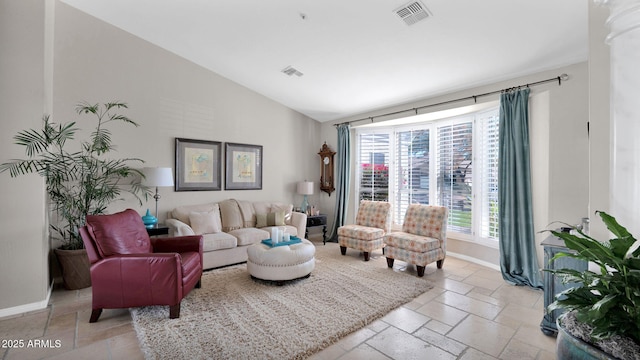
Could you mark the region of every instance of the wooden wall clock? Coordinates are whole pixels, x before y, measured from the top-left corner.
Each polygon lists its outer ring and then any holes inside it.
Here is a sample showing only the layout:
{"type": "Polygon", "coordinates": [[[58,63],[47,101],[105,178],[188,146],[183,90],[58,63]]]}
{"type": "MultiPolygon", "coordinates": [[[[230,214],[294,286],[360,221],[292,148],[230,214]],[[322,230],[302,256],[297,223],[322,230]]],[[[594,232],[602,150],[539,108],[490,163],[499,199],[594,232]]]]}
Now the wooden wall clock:
{"type": "Polygon", "coordinates": [[[322,146],[319,153],[318,153],[321,158],[321,169],[320,190],[328,193],[329,197],[334,190],[335,192],[334,183],[334,156],[336,153],[331,150],[325,142],[322,146]]]}

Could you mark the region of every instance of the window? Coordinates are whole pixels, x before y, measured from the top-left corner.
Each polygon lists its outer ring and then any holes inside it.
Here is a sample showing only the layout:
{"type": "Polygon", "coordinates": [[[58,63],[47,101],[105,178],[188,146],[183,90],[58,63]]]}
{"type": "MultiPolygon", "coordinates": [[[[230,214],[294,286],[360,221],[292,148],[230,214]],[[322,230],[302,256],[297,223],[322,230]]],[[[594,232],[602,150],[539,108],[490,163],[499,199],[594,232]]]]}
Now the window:
{"type": "Polygon", "coordinates": [[[414,203],[443,205],[449,209],[448,232],[459,234],[457,238],[481,240],[498,240],[497,200],[498,134],[498,108],[454,118],[437,120],[405,126],[366,128],[357,128],[358,174],[359,181],[357,191],[360,199],[390,201],[393,205],[393,220],[395,224],[402,224],[408,205],[414,203]]]}
{"type": "Polygon", "coordinates": [[[471,234],[472,226],[472,179],[473,149],[472,144],[473,136],[473,121],[465,120],[466,121],[448,125],[437,126],[438,139],[437,166],[437,194],[438,204],[448,208],[448,229],[467,234],[471,234]]]}
{"type": "Polygon", "coordinates": [[[394,223],[401,224],[409,204],[414,203],[429,204],[430,175],[430,152],[429,129],[414,130],[400,131],[396,132],[395,153],[395,189],[396,189],[393,209],[393,213],[394,223]]]}
{"type": "Polygon", "coordinates": [[[479,195],[481,207],[480,217],[479,221],[481,225],[480,230],[482,238],[497,240],[499,235],[498,220],[498,160],[499,128],[499,117],[497,113],[485,113],[480,115],[478,123],[480,128],[479,132],[481,136],[479,136],[478,147],[482,156],[479,162],[481,167],[480,176],[481,191],[479,195]]]}
{"type": "Polygon", "coordinates": [[[372,132],[358,135],[359,153],[358,158],[359,168],[359,200],[389,201],[389,142],[390,144],[389,134],[372,132]]]}

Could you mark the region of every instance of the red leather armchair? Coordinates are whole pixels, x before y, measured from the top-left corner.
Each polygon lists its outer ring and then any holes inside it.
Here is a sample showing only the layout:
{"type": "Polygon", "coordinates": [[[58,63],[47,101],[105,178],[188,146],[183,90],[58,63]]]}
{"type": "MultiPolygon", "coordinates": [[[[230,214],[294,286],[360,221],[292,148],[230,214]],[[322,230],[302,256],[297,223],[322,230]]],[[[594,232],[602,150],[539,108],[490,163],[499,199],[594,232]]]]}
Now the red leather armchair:
{"type": "Polygon", "coordinates": [[[188,236],[169,238],[150,238],[139,214],[131,209],[109,215],[87,215],[86,224],[80,231],[91,265],[90,269],[92,284],[92,311],[90,322],[96,322],[104,308],[124,308],[155,305],[170,305],[170,318],[179,318],[181,300],[195,287],[199,288],[202,271],[202,236],[188,236]]]}

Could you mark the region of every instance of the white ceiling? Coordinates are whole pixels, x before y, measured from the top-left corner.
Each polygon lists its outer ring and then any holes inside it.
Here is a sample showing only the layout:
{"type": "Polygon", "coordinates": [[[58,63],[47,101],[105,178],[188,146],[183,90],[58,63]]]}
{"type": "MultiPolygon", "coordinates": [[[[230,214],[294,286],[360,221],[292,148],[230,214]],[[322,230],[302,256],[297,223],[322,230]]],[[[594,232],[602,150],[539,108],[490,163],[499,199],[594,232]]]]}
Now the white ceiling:
{"type": "Polygon", "coordinates": [[[328,121],[459,90],[576,63],[587,59],[587,22],[588,2],[583,0],[421,0],[433,16],[408,27],[394,11],[411,1],[407,0],[70,0],[61,1],[187,59],[319,121],[328,121]],[[288,76],[280,71],[289,65],[303,73],[302,77],[288,76]]]}

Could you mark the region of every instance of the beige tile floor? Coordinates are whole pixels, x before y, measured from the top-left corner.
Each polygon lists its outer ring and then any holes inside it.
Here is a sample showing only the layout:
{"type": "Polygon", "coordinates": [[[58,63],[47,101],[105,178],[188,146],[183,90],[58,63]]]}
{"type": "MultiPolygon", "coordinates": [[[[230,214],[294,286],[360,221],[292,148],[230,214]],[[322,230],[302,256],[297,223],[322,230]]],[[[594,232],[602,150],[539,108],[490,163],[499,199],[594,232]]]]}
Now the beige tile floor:
{"type": "MultiPolygon", "coordinates": [[[[541,291],[507,285],[498,271],[449,256],[446,260],[443,269],[438,271],[433,263],[427,267],[425,274],[435,287],[403,306],[313,356],[313,360],[346,359],[465,359],[555,359],[555,338],[543,335],[539,328],[543,312],[543,295],[541,291]]],[[[11,349],[0,348],[0,358],[4,360],[15,359],[142,359],[143,355],[139,347],[128,310],[105,310],[97,323],[88,324],[91,308],[91,288],[73,291],[55,290],[52,294],[50,304],[46,309],[0,319],[0,340],[23,340],[24,347],[11,349]],[[54,348],[33,347],[37,338],[54,348]]],[[[396,260],[394,270],[405,272],[407,276],[416,276],[415,268],[396,260]]],[[[371,261],[385,261],[381,252],[374,252],[371,261]]],[[[361,261],[361,255],[354,251],[348,251],[346,255],[354,257],[354,261],[361,261]]],[[[325,246],[336,246],[336,255],[340,256],[336,244],[329,243],[325,246]]]]}

